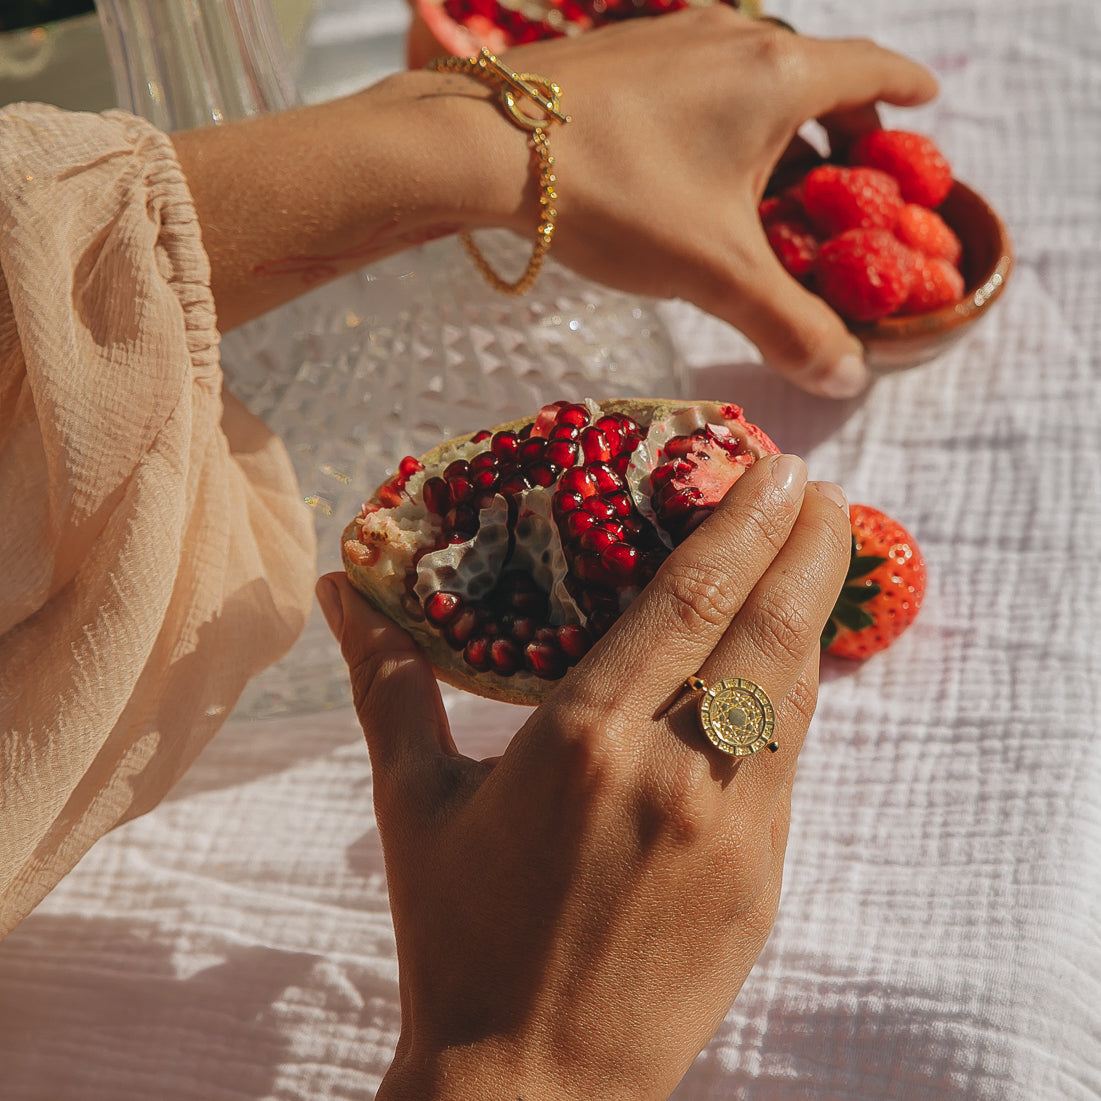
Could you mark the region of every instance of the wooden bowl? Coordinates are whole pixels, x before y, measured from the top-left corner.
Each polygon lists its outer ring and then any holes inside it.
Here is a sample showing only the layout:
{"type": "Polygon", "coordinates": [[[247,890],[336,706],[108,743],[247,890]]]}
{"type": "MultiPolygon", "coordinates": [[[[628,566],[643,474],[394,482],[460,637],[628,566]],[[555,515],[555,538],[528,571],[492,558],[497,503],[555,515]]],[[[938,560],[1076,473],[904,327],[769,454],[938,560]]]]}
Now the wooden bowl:
{"type": "Polygon", "coordinates": [[[956,181],[938,212],[959,237],[963,248],[961,269],[965,282],[964,298],[956,304],[926,314],[887,318],[870,324],[850,325],[850,329],[864,345],[867,364],[873,372],[885,373],[916,366],[933,359],[971,330],[972,326],[985,316],[1004,289],[1013,266],[1012,244],[1004,222],[984,199],[972,189],[956,181]]]}

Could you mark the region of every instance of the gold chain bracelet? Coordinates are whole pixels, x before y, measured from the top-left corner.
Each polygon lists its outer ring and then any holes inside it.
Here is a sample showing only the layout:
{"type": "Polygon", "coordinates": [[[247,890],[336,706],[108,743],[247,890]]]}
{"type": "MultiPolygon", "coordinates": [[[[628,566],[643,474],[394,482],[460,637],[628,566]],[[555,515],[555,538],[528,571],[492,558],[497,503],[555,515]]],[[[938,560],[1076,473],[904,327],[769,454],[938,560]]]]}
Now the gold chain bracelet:
{"type": "Polygon", "coordinates": [[[443,57],[429,63],[428,68],[433,71],[458,72],[484,80],[501,88],[501,104],[507,118],[529,134],[529,142],[536,161],[539,189],[540,219],[532,254],[523,273],[513,283],[501,278],[493,269],[468,232],[459,233],[460,239],[469,256],[484,278],[496,290],[507,295],[520,295],[529,290],[539,273],[553,240],[557,219],[554,159],[550,153],[547,128],[553,122],[567,123],[571,118],[561,112],[561,88],[555,83],[535,74],[513,72],[484,46],[478,56],[469,58],[443,57]],[[531,117],[517,104],[517,94],[522,95],[544,113],[542,118],[531,117]]]}

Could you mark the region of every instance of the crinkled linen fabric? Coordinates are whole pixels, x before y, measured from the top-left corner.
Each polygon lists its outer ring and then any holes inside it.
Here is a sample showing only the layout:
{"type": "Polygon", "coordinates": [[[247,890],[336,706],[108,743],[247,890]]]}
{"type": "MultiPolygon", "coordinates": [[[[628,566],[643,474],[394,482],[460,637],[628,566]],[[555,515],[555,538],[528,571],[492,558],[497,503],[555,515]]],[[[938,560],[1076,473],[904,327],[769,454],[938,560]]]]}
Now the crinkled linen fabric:
{"type": "Polygon", "coordinates": [[[208,265],[191,199],[168,137],[125,113],[70,114],[40,105],[16,104],[0,112],[0,631],[0,937],[25,916],[105,832],[156,805],[229,714],[248,678],[288,650],[308,615],[315,550],[313,531],[284,449],[271,432],[223,391],[208,265]]]}

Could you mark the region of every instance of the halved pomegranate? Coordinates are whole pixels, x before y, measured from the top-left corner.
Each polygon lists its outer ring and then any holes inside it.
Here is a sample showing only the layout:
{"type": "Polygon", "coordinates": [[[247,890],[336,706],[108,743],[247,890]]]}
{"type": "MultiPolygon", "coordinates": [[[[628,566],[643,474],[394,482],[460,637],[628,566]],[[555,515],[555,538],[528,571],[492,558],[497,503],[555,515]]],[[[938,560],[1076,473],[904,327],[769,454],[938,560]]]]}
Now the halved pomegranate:
{"type": "Polygon", "coordinates": [[[746,421],[741,408],[733,404],[637,399],[548,404],[535,417],[446,442],[419,459],[407,457],[343,532],[343,560],[351,581],[374,605],[409,631],[445,681],[486,696],[528,704],[536,703],[611,625],[646,584],[673,547],[689,534],[751,464],[778,449],[763,431],[746,421]]]}

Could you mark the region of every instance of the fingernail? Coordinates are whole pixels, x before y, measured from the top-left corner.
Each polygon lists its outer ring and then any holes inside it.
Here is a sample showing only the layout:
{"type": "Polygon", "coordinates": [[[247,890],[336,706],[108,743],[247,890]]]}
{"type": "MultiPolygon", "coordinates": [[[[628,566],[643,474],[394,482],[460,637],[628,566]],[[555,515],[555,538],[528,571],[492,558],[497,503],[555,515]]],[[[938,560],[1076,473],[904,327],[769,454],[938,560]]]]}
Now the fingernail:
{"type": "Polygon", "coordinates": [[[868,386],[869,376],[862,354],[851,352],[842,356],[830,371],[822,376],[819,381],[819,392],[825,396],[839,399],[852,397],[862,392],[868,386]]]}
{"type": "Polygon", "coordinates": [[[321,577],[315,587],[315,592],[320,608],[333,635],[339,642],[342,636],[343,614],[343,607],[340,593],[334,582],[326,577],[321,577]]]}
{"type": "Polygon", "coordinates": [[[794,455],[782,454],[773,459],[770,469],[770,473],[777,488],[790,500],[798,500],[807,481],[807,469],[803,460],[794,455]]]}
{"type": "Polygon", "coordinates": [[[835,483],[826,481],[821,481],[813,483],[818,492],[834,503],[841,509],[847,511],[847,496],[841,487],[835,483]]]}

